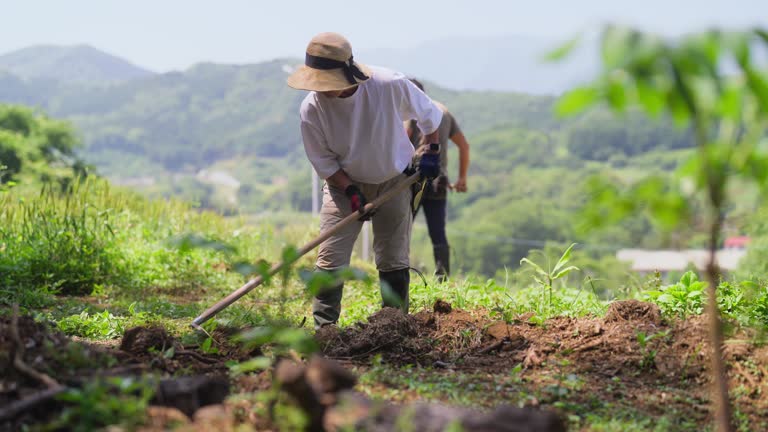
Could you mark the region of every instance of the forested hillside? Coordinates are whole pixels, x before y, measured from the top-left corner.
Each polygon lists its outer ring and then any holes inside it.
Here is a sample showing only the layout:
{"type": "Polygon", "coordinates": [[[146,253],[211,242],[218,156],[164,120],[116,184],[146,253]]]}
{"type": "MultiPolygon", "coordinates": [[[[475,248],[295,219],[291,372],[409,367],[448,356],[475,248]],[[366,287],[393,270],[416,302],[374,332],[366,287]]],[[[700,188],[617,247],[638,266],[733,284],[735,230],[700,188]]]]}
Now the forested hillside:
{"type": "MultiPolygon", "coordinates": [[[[82,134],[83,145],[78,154],[115,183],[133,186],[153,195],[181,197],[224,212],[259,213],[290,210],[310,211],[310,168],[304,156],[299,134],[297,108],[304,94],[285,86],[285,78],[297,60],[282,59],[254,65],[199,64],[185,71],[146,76],[117,83],[84,85],[69,81],[0,74],[0,102],[27,104],[71,121],[82,134]]],[[[553,114],[554,97],[498,92],[454,91],[427,84],[427,93],[447,105],[457,117],[471,144],[472,154],[468,194],[451,196],[449,236],[462,253],[457,262],[462,269],[492,275],[505,268],[515,268],[531,248],[541,247],[547,242],[566,242],[572,240],[599,245],[592,255],[603,256],[622,246],[685,246],[696,238],[660,238],[642,217],[605,243],[596,233],[585,239],[573,230],[573,215],[587,197],[582,185],[590,175],[603,172],[625,181],[647,171],[667,172],[683,159],[692,140],[687,132],[673,128],[670,122],[651,120],[631,112],[620,119],[600,110],[565,120],[553,114]]],[[[414,253],[429,263],[429,253],[416,247],[414,253]]],[[[456,152],[451,152],[451,172],[455,173],[456,152]]],[[[416,239],[424,234],[417,226],[416,239]]]]}

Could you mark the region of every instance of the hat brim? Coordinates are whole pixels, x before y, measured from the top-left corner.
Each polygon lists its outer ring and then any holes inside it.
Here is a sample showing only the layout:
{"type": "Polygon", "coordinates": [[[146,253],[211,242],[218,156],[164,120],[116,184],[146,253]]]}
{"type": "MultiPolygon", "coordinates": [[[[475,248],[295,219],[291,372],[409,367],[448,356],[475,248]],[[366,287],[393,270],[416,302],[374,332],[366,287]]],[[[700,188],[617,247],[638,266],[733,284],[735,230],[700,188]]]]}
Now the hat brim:
{"type": "Polygon", "coordinates": [[[323,91],[338,91],[347,89],[366,81],[371,77],[372,72],[368,66],[358,62],[353,62],[368,78],[364,80],[359,80],[354,84],[350,84],[346,77],[341,69],[322,70],[310,68],[305,65],[303,65],[289,76],[287,80],[287,84],[294,89],[325,92],[323,91]]]}

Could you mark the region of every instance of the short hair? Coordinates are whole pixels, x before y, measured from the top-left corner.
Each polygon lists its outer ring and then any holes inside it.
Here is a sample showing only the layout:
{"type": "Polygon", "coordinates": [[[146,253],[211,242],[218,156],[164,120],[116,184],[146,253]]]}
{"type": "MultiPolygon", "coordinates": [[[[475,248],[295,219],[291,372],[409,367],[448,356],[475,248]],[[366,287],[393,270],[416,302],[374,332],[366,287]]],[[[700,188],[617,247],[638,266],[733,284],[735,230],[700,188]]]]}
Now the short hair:
{"type": "Polygon", "coordinates": [[[425,92],[424,86],[423,85],[420,81],[415,78],[409,78],[410,81],[415,85],[423,92],[425,92]]]}

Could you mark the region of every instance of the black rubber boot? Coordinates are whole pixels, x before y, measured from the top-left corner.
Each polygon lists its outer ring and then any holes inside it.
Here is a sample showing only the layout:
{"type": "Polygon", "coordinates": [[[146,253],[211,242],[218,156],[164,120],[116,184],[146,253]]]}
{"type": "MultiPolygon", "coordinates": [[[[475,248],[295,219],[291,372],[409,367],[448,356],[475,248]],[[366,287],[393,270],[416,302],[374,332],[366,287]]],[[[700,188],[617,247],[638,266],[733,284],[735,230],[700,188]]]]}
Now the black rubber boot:
{"type": "Polygon", "coordinates": [[[440,282],[444,282],[450,274],[450,246],[446,244],[444,245],[433,246],[433,251],[435,263],[435,272],[440,282]]]}
{"type": "Polygon", "coordinates": [[[407,314],[409,309],[409,290],[410,276],[409,269],[402,269],[393,271],[385,272],[379,271],[380,284],[383,303],[383,307],[390,307],[399,308],[407,314]]]}
{"type": "MultiPolygon", "coordinates": [[[[343,281],[333,285],[322,289],[313,299],[312,307],[315,329],[319,328],[326,325],[336,324],[339,318],[341,310],[341,303],[344,285],[343,281]]],[[[316,271],[326,272],[325,270],[317,269],[316,271]]]]}

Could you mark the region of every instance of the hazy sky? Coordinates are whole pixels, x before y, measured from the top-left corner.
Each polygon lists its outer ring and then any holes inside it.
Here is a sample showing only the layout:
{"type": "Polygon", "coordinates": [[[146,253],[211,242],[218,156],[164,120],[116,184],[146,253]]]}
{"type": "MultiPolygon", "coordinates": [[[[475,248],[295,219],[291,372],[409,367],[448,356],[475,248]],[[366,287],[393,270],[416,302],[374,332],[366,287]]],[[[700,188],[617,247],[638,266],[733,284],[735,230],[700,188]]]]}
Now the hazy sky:
{"type": "Polygon", "coordinates": [[[545,37],[559,40],[609,21],[624,23],[663,33],[678,34],[714,25],[722,27],[743,27],[756,24],[768,26],[768,0],[463,0],[289,0],[221,0],[217,1],[179,0],[10,0],[2,4],[2,25],[0,29],[0,54],[37,43],[66,45],[86,43],[156,71],[185,68],[199,61],[249,63],[285,56],[301,57],[307,42],[315,34],[322,31],[338,31],[350,39],[355,51],[366,51],[381,47],[392,48],[450,36],[469,36],[478,37],[514,34],[545,37]]]}

